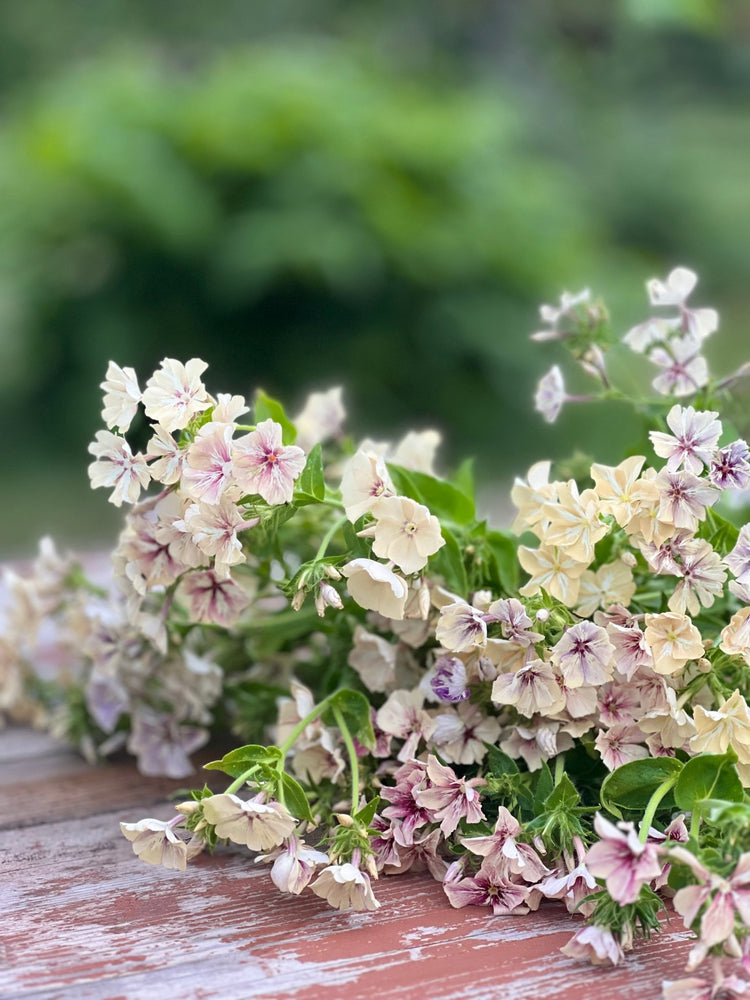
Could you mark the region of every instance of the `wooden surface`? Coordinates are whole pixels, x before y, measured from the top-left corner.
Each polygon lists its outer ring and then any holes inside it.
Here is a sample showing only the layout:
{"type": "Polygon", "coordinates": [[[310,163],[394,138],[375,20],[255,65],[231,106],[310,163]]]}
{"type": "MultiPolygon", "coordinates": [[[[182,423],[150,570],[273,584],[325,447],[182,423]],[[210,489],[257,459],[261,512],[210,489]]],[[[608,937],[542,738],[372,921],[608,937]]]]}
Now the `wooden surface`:
{"type": "Polygon", "coordinates": [[[521,917],[494,917],[479,908],[452,910],[438,883],[422,874],[383,878],[374,885],[383,908],[372,914],[341,914],[310,893],[298,898],[280,895],[270,881],[267,866],[254,864],[247,854],[231,851],[196,859],[183,874],[139,863],[118,828],[119,821],[174,815],[163,795],[189,783],[143,778],[129,762],[94,769],[40,734],[13,728],[0,732],[0,997],[4,1000],[202,1000],[375,998],[393,1000],[413,994],[432,1000],[499,998],[506,1000],[642,1000],[661,997],[661,979],[681,977],[690,939],[676,918],[659,938],[638,948],[626,965],[615,970],[595,968],[564,958],[558,951],[578,925],[555,904],[521,917]]]}

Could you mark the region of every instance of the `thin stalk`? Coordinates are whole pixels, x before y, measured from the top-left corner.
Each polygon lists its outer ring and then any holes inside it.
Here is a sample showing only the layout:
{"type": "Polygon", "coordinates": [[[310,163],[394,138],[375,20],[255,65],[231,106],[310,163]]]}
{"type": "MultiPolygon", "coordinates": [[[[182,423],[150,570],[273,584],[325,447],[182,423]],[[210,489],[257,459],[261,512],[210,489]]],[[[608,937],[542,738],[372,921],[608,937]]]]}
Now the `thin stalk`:
{"type": "Polygon", "coordinates": [[[644,813],[639,835],[639,839],[641,843],[645,843],[648,837],[649,831],[660,802],[677,782],[677,775],[675,774],[666,779],[656,788],[648,803],[644,813]]]}
{"type": "Polygon", "coordinates": [[[342,734],[347,750],[349,758],[352,777],[352,801],[351,812],[353,816],[358,810],[359,798],[359,767],[356,749],[350,732],[342,713],[338,707],[334,705],[333,709],[333,713],[336,723],[342,734]]]}
{"type": "Polygon", "coordinates": [[[314,558],[314,561],[321,559],[325,554],[332,539],[338,530],[347,522],[347,518],[343,517],[335,520],[324,536],[314,558]]]}

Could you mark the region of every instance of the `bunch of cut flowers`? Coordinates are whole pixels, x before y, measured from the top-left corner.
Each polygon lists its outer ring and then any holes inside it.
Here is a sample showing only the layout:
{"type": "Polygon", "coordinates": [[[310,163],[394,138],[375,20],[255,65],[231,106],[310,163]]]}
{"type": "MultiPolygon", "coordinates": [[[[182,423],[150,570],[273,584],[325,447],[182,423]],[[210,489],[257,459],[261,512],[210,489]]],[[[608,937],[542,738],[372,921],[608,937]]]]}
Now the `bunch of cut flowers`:
{"type": "Polygon", "coordinates": [[[665,898],[696,937],[685,979],[663,985],[665,998],[750,995],[750,681],[750,524],[742,525],[741,507],[750,495],[750,450],[730,421],[720,415],[748,366],[720,379],[710,376],[702,344],[719,326],[715,310],[687,305],[697,277],[679,268],[646,286],[655,315],[617,339],[604,306],[583,292],[540,310],[545,327],[532,338],[564,346],[590,393],[570,395],[558,365],[540,380],[535,406],[551,422],[568,401],[627,400],[616,374],[627,354],[652,381],[633,401],[646,431],[639,449],[614,465],[571,460],[553,479],[551,462],[538,462],[511,489],[516,512],[511,532],[492,527],[476,513],[470,462],[446,477],[433,471],[440,438],[435,431],[411,432],[395,444],[345,436],[341,389],[313,394],[295,417],[261,391],[249,406],[242,396],[207,391],[204,361],[166,359],[141,389],[135,370],[110,363],[104,383],[104,424],[91,446],[90,482],[128,510],[112,559],[114,585],[103,589],[46,540],[30,575],[6,574],[10,600],[0,653],[0,709],[74,741],[92,761],[126,749],[144,773],[182,778],[192,773],[191,755],[219,733],[241,745],[204,766],[225,776],[222,792],[203,784],[177,803],[172,821],[143,818],[120,826],[141,861],[181,870],[199,853],[230,842],[257,853],[281,893],[312,892],[338,909],[376,910],[377,879],[427,868],[454,907],[483,906],[495,914],[526,914],[548,898],[567,908],[579,926],[563,952],[601,964],[618,964],[638,939],[658,932],[665,898]],[[709,979],[691,975],[706,961],[709,979]]]}

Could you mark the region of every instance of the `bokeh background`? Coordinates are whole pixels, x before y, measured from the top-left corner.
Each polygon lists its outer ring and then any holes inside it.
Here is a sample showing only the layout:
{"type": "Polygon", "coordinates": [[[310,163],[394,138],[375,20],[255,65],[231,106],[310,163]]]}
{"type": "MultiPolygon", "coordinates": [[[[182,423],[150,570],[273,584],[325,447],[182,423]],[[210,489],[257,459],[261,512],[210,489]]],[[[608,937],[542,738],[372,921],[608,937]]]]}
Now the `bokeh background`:
{"type": "Polygon", "coordinates": [[[445,461],[474,453],[480,482],[498,492],[534,459],[579,449],[613,462],[635,427],[623,408],[570,409],[549,429],[530,405],[536,379],[559,358],[555,346],[530,344],[539,304],[586,285],[604,297],[621,331],[647,316],[644,280],[683,263],[702,275],[695,302],[720,308],[723,332],[710,343],[709,359],[721,371],[750,352],[747,328],[750,215],[750,8],[744,0],[411,0],[279,0],[267,5],[235,0],[100,0],[96,3],[7,0],[0,4],[0,424],[3,430],[1,556],[30,554],[41,532],[85,549],[113,539],[119,514],[88,487],[86,446],[100,425],[100,383],[110,358],[136,368],[143,382],[164,355],[209,360],[208,389],[247,393],[259,386],[299,409],[308,390],[344,384],[353,430],[383,439],[409,427],[438,426],[446,434],[445,461]]]}

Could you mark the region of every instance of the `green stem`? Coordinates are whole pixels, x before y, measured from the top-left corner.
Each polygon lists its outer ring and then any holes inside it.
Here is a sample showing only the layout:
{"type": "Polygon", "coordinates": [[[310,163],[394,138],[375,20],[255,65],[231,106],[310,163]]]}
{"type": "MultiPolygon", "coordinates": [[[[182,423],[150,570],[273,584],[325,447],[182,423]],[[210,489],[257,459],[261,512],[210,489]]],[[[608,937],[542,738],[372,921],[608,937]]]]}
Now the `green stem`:
{"type": "Polygon", "coordinates": [[[358,811],[359,797],[359,765],[356,750],[350,731],[338,706],[333,705],[333,713],[336,723],[342,734],[347,750],[349,758],[352,776],[352,801],[351,812],[353,816],[358,811]]]}
{"type": "Polygon", "coordinates": [[[691,841],[698,843],[699,830],[701,819],[700,809],[696,807],[695,803],[694,805],[691,817],[689,836],[691,841]]]}
{"type": "Polygon", "coordinates": [[[561,753],[556,758],[555,765],[554,784],[557,788],[564,774],[565,754],[561,753]]]}
{"type": "Polygon", "coordinates": [[[665,779],[657,788],[652,795],[644,812],[643,818],[639,835],[639,839],[641,843],[645,843],[648,837],[649,831],[660,802],[677,782],[677,774],[665,779]]]}
{"type": "Polygon", "coordinates": [[[347,522],[348,518],[345,517],[335,520],[326,533],[322,540],[313,561],[321,559],[325,554],[332,539],[338,530],[347,522]]]}

